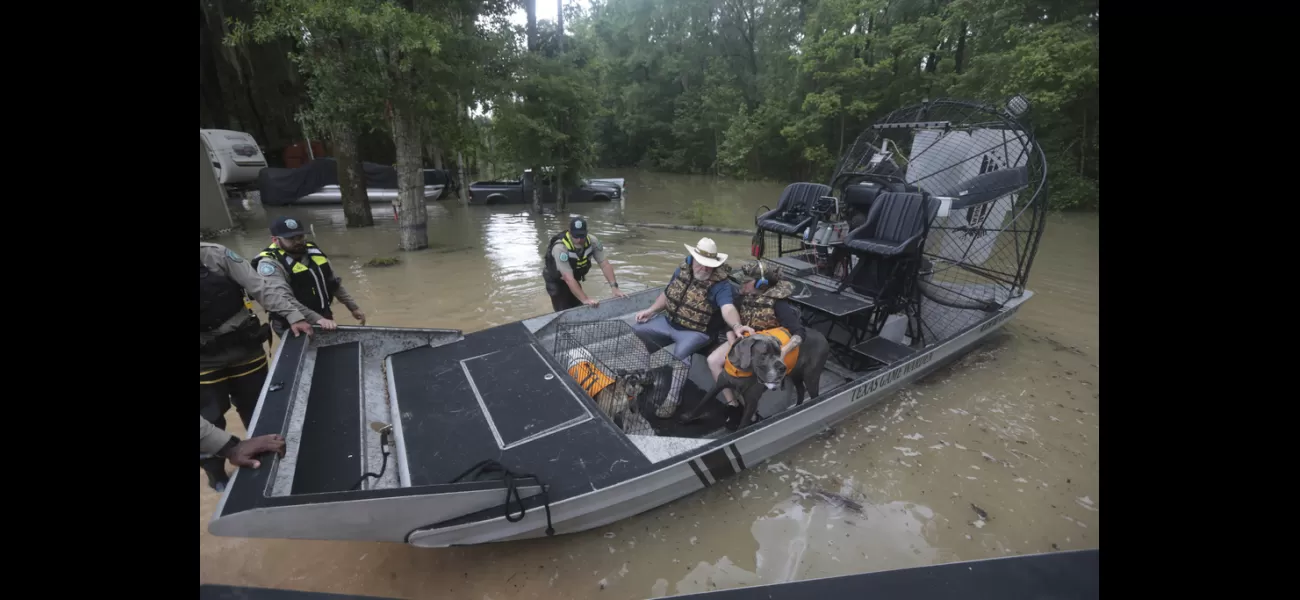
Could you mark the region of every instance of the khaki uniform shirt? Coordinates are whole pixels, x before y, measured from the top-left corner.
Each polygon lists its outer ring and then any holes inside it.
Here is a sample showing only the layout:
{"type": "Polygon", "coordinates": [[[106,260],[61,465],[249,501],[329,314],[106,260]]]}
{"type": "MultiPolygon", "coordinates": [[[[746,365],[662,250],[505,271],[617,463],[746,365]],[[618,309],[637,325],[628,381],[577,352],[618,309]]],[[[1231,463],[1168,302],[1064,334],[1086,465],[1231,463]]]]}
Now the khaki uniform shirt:
{"type": "Polygon", "coordinates": [[[218,428],[200,415],[200,453],[203,454],[211,455],[222,449],[231,438],[232,434],[222,429],[218,428]]]}
{"type": "MultiPolygon", "coordinates": [[[[275,278],[283,282],[285,286],[289,286],[289,273],[283,264],[278,260],[263,258],[259,263],[258,276],[275,278]],[[261,264],[269,264],[274,265],[275,271],[273,275],[266,275],[261,269],[261,264]]],[[[359,305],[339,280],[337,290],[333,297],[346,306],[350,312],[359,310],[359,305]]],[[[315,324],[325,317],[305,306],[292,295],[292,289],[290,288],[290,298],[299,312],[311,323],[315,324]]]]}
{"type": "MultiPolygon", "coordinates": [[[[200,262],[215,273],[229,278],[244,289],[246,293],[268,311],[284,315],[291,324],[305,319],[298,307],[291,290],[284,281],[260,276],[252,269],[247,260],[223,245],[200,241],[200,262]]],[[[263,347],[259,344],[242,347],[232,347],[216,353],[200,353],[200,371],[208,370],[245,363],[264,353],[263,347]]],[[[201,333],[201,343],[225,333],[233,331],[255,316],[246,311],[241,311],[211,332],[201,333]]]]}
{"type": "MultiPolygon", "coordinates": [[[[550,250],[557,269],[562,274],[573,274],[573,269],[569,262],[568,250],[562,241],[557,241],[550,250]]],[[[587,243],[595,249],[588,258],[595,264],[591,265],[596,268],[606,260],[603,246],[594,235],[589,234],[587,238],[587,243]]]]}

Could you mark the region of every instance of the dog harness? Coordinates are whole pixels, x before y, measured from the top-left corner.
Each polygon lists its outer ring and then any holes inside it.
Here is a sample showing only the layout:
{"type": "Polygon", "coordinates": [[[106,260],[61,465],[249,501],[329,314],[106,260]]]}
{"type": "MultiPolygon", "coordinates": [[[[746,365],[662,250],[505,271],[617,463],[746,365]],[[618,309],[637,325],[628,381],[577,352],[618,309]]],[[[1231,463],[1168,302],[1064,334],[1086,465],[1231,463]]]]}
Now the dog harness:
{"type": "Polygon", "coordinates": [[[589,361],[584,360],[577,363],[568,369],[569,373],[593,399],[605,388],[614,382],[613,378],[604,373],[589,361]]]}
{"type": "MultiPolygon", "coordinates": [[[[786,328],[778,327],[756,332],[752,335],[768,335],[776,338],[782,347],[789,343],[791,335],[786,328]]],[[[730,353],[729,351],[723,367],[730,376],[740,378],[753,376],[753,372],[742,370],[735,366],[730,359],[730,353]]],[[[788,372],[792,370],[797,362],[800,348],[796,347],[786,354],[783,360],[788,372]]],[[[749,337],[750,334],[746,334],[742,337],[749,337]]]]}

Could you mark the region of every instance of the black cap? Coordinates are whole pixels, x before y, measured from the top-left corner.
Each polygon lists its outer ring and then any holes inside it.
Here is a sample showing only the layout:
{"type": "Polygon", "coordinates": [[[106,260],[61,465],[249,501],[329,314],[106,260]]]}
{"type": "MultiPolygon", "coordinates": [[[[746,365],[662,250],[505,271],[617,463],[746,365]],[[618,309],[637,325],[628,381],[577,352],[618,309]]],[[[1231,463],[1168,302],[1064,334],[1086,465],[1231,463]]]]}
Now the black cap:
{"type": "Polygon", "coordinates": [[[270,229],[271,235],[278,237],[293,237],[306,234],[301,223],[296,219],[289,217],[281,217],[272,223],[270,229]]]}
{"type": "Polygon", "coordinates": [[[587,222],[583,217],[576,217],[571,220],[569,230],[571,236],[576,237],[584,237],[588,235],[587,222]]]}

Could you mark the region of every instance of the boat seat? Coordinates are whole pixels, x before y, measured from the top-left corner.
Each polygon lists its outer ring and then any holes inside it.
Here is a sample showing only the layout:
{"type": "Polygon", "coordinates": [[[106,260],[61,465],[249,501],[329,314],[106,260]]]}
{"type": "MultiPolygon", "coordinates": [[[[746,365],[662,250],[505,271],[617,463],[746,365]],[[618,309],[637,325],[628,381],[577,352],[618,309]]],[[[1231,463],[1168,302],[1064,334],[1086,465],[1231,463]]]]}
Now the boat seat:
{"type": "Polygon", "coordinates": [[[802,182],[788,185],[783,192],[776,208],[761,215],[756,219],[758,227],[761,231],[771,231],[779,234],[796,236],[801,235],[802,231],[812,224],[814,217],[809,210],[813,202],[822,197],[830,194],[831,187],[821,184],[802,182]]]}
{"type": "Polygon", "coordinates": [[[845,187],[842,194],[842,202],[855,210],[864,214],[868,213],[881,192],[885,190],[879,183],[871,182],[864,182],[845,187]]]}
{"type": "Polygon", "coordinates": [[[931,222],[937,213],[940,203],[928,194],[909,192],[882,192],[872,205],[864,224],[849,232],[843,244],[846,250],[858,256],[859,260],[849,277],[840,287],[852,286],[856,291],[877,299],[890,294],[898,279],[899,271],[920,258],[921,250],[931,222]]]}

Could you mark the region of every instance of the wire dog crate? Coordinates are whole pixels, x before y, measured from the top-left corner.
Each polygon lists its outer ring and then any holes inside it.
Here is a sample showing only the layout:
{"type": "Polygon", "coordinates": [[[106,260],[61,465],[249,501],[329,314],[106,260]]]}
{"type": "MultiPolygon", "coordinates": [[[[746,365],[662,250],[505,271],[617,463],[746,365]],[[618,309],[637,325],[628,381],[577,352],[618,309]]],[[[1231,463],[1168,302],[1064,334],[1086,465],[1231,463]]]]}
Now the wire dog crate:
{"type": "Polygon", "coordinates": [[[632,435],[656,435],[650,420],[658,420],[654,413],[667,400],[670,393],[679,392],[688,375],[687,365],[658,346],[647,347],[647,343],[637,336],[629,324],[619,319],[589,322],[561,324],[557,329],[552,354],[576,382],[625,433],[632,435]]]}

